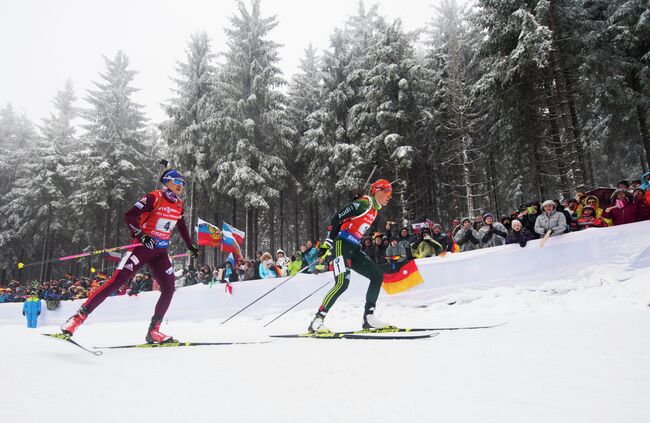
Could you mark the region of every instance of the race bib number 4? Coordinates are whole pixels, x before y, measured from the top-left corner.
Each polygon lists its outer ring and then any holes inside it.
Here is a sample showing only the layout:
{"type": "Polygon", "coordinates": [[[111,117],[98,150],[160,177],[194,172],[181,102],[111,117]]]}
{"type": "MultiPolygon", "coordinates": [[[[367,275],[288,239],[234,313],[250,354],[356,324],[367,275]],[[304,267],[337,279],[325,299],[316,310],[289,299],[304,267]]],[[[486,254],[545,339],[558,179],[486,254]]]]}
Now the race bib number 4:
{"type": "Polygon", "coordinates": [[[157,231],[165,233],[170,233],[173,229],[175,227],[176,221],[168,219],[160,218],[159,218],[156,224],[155,229],[157,231]]]}
{"type": "Polygon", "coordinates": [[[337,256],[333,261],[333,268],[334,276],[337,276],[342,273],[346,272],[347,268],[346,270],[345,260],[343,256],[337,256]]]}

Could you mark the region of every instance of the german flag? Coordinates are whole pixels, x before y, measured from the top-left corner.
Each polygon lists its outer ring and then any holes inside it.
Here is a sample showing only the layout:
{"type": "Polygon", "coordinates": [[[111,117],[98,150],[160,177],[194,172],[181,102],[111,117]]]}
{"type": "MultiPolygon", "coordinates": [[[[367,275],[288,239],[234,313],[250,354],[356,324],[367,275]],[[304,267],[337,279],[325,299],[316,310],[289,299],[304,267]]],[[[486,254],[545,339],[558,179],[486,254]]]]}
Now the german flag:
{"type": "Polygon", "coordinates": [[[97,275],[98,278],[101,279],[107,279],[107,275],[106,274],[102,272],[98,272],[97,275]]]}
{"type": "Polygon", "coordinates": [[[416,265],[415,260],[411,260],[401,267],[397,272],[384,275],[382,286],[385,292],[389,295],[396,294],[407,290],[422,283],[423,281],[416,265]]]}

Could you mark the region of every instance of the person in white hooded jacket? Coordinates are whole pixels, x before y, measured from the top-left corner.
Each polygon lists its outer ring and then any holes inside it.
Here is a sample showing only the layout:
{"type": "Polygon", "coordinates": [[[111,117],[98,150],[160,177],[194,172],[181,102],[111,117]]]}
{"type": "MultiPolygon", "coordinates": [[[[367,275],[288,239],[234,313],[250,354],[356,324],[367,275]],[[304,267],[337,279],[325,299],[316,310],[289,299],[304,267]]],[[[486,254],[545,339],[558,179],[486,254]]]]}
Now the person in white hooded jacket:
{"type": "Polygon", "coordinates": [[[276,261],[275,263],[278,268],[282,271],[282,275],[278,275],[281,276],[288,276],[288,268],[289,264],[291,261],[291,259],[287,257],[283,250],[279,249],[278,249],[276,253],[276,261]]]}
{"type": "Polygon", "coordinates": [[[535,225],[534,229],[537,234],[544,236],[549,230],[552,231],[551,236],[556,236],[565,233],[567,229],[567,224],[566,219],[563,213],[557,211],[555,203],[553,200],[546,200],[542,205],[542,212],[537,219],[535,225]]]}

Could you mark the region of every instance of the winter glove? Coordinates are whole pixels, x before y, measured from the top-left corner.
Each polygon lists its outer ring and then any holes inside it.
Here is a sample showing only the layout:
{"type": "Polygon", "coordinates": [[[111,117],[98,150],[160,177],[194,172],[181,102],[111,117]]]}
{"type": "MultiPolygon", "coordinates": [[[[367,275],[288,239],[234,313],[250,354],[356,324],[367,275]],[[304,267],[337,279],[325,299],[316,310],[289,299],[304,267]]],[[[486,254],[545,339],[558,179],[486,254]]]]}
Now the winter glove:
{"type": "Polygon", "coordinates": [[[41,312],[39,312],[38,311],[37,316],[40,316],[41,314],[41,312]]]}
{"type": "Polygon", "coordinates": [[[486,234],[483,236],[482,240],[483,242],[487,242],[492,236],[493,233],[492,230],[488,230],[486,234]]]}
{"type": "Polygon", "coordinates": [[[501,231],[495,230],[494,231],[495,234],[504,238],[507,237],[507,233],[501,231]]]}
{"type": "Polygon", "coordinates": [[[193,258],[197,258],[199,254],[199,250],[198,249],[195,245],[192,245],[188,247],[188,248],[190,252],[190,257],[193,258]]]}
{"type": "Polygon", "coordinates": [[[137,230],[134,234],[137,239],[147,248],[151,250],[155,248],[155,242],[153,238],[141,230],[137,230]]]}
{"type": "Polygon", "coordinates": [[[328,238],[323,242],[323,245],[319,248],[318,253],[318,257],[320,258],[324,258],[332,247],[332,240],[328,238]]]}
{"type": "Polygon", "coordinates": [[[527,244],[527,240],[523,239],[519,242],[520,247],[522,247],[522,248],[526,246],[527,244]]]}
{"type": "Polygon", "coordinates": [[[22,314],[24,316],[27,314],[23,311],[22,314]]]}

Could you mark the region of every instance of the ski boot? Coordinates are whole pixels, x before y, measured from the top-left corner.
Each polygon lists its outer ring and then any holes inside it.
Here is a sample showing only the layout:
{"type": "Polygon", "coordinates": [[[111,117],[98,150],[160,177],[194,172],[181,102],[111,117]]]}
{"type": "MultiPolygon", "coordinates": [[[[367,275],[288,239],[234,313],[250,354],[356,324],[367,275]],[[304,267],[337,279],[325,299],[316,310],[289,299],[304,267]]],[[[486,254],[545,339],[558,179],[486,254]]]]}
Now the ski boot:
{"type": "Polygon", "coordinates": [[[146,342],[149,344],[159,344],[163,343],[174,342],[174,340],[171,336],[161,333],[160,330],[161,319],[153,317],[146,336],[146,342]]]}
{"type": "Polygon", "coordinates": [[[62,325],[61,330],[64,335],[71,337],[80,325],[82,325],[87,318],[88,317],[88,313],[85,307],[81,306],[77,313],[72,316],[62,325]]]}
{"type": "Polygon", "coordinates": [[[326,333],[331,331],[324,326],[324,319],[327,313],[323,310],[319,310],[310,324],[308,330],[309,333],[326,333]]]}
{"type": "Polygon", "coordinates": [[[373,307],[366,310],[363,319],[363,323],[362,327],[364,331],[382,332],[383,331],[389,332],[398,328],[380,320],[374,316],[374,307],[373,307]]]}

